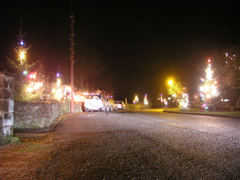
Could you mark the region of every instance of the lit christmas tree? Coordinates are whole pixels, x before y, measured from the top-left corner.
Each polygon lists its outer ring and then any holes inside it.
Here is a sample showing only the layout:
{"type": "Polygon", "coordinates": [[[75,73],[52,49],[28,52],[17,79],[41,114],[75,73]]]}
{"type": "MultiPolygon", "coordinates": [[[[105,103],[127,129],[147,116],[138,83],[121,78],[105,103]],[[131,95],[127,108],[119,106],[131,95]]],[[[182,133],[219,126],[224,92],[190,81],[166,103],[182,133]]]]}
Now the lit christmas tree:
{"type": "Polygon", "coordinates": [[[26,34],[26,32],[23,36],[22,31],[22,22],[21,25],[21,29],[19,30],[19,34],[17,37],[18,41],[16,46],[13,48],[17,55],[17,59],[11,59],[7,57],[8,66],[7,67],[6,72],[15,77],[15,88],[14,99],[17,101],[29,101],[33,99],[33,97],[28,95],[30,90],[31,92],[31,87],[28,86],[32,84],[32,77],[30,78],[27,77],[30,72],[34,69],[37,63],[38,62],[30,63],[27,59],[27,52],[31,46],[27,47],[25,45],[23,38],[26,34]]]}
{"type": "Polygon", "coordinates": [[[212,103],[211,101],[213,98],[218,96],[219,94],[217,90],[217,83],[216,78],[213,78],[213,73],[212,66],[210,58],[208,61],[207,68],[205,70],[206,74],[206,78],[201,78],[201,80],[203,83],[203,84],[200,88],[200,92],[201,100],[203,101],[203,105],[202,107],[207,110],[209,109],[209,105],[212,103]]]}
{"type": "Polygon", "coordinates": [[[137,104],[139,101],[139,99],[137,95],[135,95],[133,102],[135,104],[137,104]]]}
{"type": "Polygon", "coordinates": [[[143,101],[144,105],[148,105],[148,102],[147,95],[146,93],[143,101]]]}

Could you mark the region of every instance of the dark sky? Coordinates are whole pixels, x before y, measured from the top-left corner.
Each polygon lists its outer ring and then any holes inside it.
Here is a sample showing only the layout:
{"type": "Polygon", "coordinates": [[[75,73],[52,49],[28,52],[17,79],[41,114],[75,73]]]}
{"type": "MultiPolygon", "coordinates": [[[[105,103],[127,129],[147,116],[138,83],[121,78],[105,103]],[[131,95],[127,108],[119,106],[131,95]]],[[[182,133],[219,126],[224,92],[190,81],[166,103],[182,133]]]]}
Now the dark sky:
{"type": "MultiPolygon", "coordinates": [[[[146,92],[151,100],[155,100],[160,92],[164,92],[165,88],[165,83],[168,76],[173,76],[178,80],[187,83],[192,93],[198,86],[197,82],[196,65],[199,63],[216,48],[221,48],[231,43],[239,42],[240,38],[240,19],[237,2],[221,0],[217,1],[197,1],[141,0],[116,0],[112,1],[96,0],[89,1],[73,0],[74,25],[75,41],[76,49],[79,44],[83,43],[100,53],[102,61],[108,66],[108,73],[111,77],[117,98],[123,100],[126,96],[131,102],[135,93],[139,94],[141,100],[146,92]]],[[[27,45],[33,45],[28,52],[28,59],[38,59],[45,56],[48,72],[54,74],[58,69],[58,65],[60,65],[60,70],[67,81],[71,79],[69,77],[70,63],[69,59],[70,53],[70,43],[69,39],[70,29],[71,0],[59,1],[20,0],[22,1],[9,0],[6,2],[1,2],[1,42],[0,57],[2,62],[6,55],[11,56],[13,55],[11,44],[16,46],[16,36],[20,27],[21,18],[23,21],[23,32],[28,32],[24,39],[27,45]]]]}

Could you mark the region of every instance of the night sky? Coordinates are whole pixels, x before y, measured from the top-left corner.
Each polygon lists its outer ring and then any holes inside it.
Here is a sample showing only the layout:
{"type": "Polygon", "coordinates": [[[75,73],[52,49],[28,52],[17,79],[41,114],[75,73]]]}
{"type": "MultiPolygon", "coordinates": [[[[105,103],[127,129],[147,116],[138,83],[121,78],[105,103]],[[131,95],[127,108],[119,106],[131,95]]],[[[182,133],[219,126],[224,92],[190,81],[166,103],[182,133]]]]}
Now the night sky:
{"type": "MultiPolygon", "coordinates": [[[[79,44],[85,44],[99,53],[101,60],[109,67],[102,78],[106,75],[112,82],[114,93],[116,99],[124,100],[125,97],[132,101],[134,94],[138,94],[141,100],[145,94],[148,94],[150,100],[155,101],[159,93],[163,93],[166,88],[166,80],[169,76],[173,76],[178,80],[186,83],[189,87],[191,93],[197,90],[199,76],[196,72],[196,65],[207,59],[205,59],[214,49],[221,48],[230,44],[239,42],[240,38],[240,17],[237,2],[221,0],[217,1],[173,1],[147,0],[143,1],[139,0],[125,0],[103,1],[105,0],[81,1],[73,0],[74,28],[75,38],[74,36],[75,49],[79,48],[79,44]]],[[[6,55],[10,57],[15,57],[11,45],[16,45],[18,32],[17,28],[21,28],[21,20],[22,18],[23,32],[28,32],[24,39],[27,46],[32,45],[28,53],[28,60],[35,60],[45,58],[46,68],[49,74],[53,76],[57,72],[59,67],[65,82],[69,84],[70,78],[70,49],[70,26],[71,4],[71,0],[59,1],[37,1],[24,0],[18,1],[10,0],[1,5],[1,14],[0,18],[1,22],[1,36],[0,61],[4,62],[6,55]]]]}

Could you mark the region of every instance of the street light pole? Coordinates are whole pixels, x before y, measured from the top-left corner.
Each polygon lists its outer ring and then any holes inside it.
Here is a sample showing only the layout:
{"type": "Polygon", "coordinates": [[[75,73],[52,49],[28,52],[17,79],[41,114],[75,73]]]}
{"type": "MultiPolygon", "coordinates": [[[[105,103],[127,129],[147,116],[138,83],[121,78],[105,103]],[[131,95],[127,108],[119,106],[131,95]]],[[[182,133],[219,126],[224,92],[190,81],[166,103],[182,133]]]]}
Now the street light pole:
{"type": "Polygon", "coordinates": [[[71,113],[74,113],[74,43],[73,39],[74,35],[74,29],[73,24],[74,26],[74,22],[73,18],[74,18],[73,12],[70,17],[71,17],[71,59],[70,63],[71,67],[71,113]]]}

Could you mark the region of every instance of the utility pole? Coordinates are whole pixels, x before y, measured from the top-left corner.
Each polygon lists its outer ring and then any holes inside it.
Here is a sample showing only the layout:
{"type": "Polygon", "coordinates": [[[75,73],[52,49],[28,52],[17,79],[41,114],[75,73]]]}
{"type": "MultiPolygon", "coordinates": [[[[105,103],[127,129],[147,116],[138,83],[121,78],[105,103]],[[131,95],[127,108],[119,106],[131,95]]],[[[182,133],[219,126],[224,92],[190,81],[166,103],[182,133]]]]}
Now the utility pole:
{"type": "MultiPolygon", "coordinates": [[[[74,23],[74,18],[73,20],[74,16],[72,11],[71,13],[71,17],[70,15],[71,21],[71,58],[70,62],[71,68],[71,113],[74,113],[74,25],[73,27],[74,23]]],[[[72,10],[72,2],[71,4],[71,12],[72,10]]]]}

